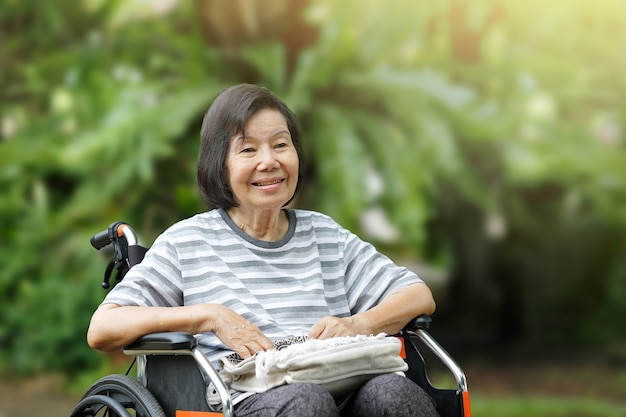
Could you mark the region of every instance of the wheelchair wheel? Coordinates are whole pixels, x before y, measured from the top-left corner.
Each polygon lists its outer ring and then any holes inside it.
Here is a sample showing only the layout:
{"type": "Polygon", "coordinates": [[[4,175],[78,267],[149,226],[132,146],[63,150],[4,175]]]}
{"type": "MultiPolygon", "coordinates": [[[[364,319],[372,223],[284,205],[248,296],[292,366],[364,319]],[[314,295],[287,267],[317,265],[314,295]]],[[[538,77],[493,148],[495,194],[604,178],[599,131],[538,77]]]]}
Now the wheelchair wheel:
{"type": "Polygon", "coordinates": [[[131,417],[166,417],[161,407],[150,391],[134,379],[123,375],[108,375],[98,380],[88,389],[72,412],[71,417],[87,416],[98,417],[104,416],[131,417]]]}

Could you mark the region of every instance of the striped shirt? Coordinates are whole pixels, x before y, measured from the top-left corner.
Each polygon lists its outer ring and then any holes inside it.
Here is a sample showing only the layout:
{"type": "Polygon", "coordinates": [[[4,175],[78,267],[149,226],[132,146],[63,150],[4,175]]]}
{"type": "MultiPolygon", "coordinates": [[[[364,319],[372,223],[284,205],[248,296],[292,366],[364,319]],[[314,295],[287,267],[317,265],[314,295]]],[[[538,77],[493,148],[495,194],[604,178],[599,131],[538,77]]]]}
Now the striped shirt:
{"type": "MultiPolygon", "coordinates": [[[[123,280],[110,291],[103,303],[113,303],[125,306],[174,306],[215,303],[227,306],[257,326],[270,339],[275,340],[287,337],[305,335],[310,327],[324,316],[346,317],[370,309],[395,290],[422,281],[417,275],[402,267],[397,266],[388,258],[325,215],[311,211],[288,209],[289,230],[281,240],[271,242],[254,239],[238,228],[223,209],[215,209],[176,223],[156,239],[142,263],[131,268],[123,280]]],[[[212,332],[197,335],[200,347],[212,362],[232,352],[212,332]]]]}

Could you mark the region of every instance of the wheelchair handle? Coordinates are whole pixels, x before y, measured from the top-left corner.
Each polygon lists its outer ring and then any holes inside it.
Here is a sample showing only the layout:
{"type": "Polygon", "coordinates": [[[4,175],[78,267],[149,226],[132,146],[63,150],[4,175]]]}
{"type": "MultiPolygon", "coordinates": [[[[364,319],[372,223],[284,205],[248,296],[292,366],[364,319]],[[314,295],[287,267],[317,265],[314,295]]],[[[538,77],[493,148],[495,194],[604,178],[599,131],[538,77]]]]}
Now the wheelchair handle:
{"type": "Polygon", "coordinates": [[[129,225],[123,222],[113,222],[107,229],[97,233],[90,238],[90,243],[95,249],[99,250],[118,240],[121,236],[125,237],[129,246],[137,244],[137,237],[136,235],[129,225]]]}
{"type": "Polygon", "coordinates": [[[119,283],[130,267],[139,262],[145,253],[145,249],[138,246],[138,240],[136,234],[129,225],[123,222],[114,222],[105,230],[97,233],[90,238],[90,242],[93,247],[98,250],[111,244],[113,245],[114,251],[113,257],[108,264],[104,274],[104,279],[101,285],[105,290],[111,287],[109,280],[114,269],[117,269],[115,280],[119,283]],[[130,260],[129,255],[132,255],[130,260]]]}
{"type": "Polygon", "coordinates": [[[109,236],[109,230],[105,230],[93,235],[90,239],[91,246],[98,250],[106,246],[111,243],[109,236]]]}

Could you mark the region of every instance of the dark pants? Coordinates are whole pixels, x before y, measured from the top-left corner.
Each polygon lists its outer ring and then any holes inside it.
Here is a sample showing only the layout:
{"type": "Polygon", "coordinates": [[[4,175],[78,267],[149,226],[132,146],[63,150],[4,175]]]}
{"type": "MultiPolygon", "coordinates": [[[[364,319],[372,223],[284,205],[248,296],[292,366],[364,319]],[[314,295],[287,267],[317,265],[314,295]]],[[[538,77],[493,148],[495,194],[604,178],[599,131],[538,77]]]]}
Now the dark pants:
{"type": "Polygon", "coordinates": [[[352,396],[343,409],[339,412],[335,400],[327,390],[315,384],[303,383],[279,386],[264,393],[251,396],[235,406],[235,417],[285,417],[289,416],[298,417],[345,417],[349,416],[358,417],[433,417],[437,416],[432,399],[417,385],[407,378],[393,374],[377,376],[367,382],[356,392],[352,396]]]}

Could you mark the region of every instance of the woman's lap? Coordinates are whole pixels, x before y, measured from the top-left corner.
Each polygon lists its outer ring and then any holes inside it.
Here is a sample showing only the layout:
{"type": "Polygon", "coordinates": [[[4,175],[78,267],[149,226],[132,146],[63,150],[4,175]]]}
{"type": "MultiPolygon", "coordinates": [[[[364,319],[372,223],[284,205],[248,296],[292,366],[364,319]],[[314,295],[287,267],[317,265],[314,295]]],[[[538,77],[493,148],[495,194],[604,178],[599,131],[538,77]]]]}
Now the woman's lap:
{"type": "Polygon", "coordinates": [[[339,417],[335,402],[332,396],[327,390],[316,384],[304,383],[285,385],[279,386],[261,394],[257,394],[245,399],[239,404],[235,406],[235,417],[242,417],[255,416],[262,417],[284,417],[288,416],[301,417],[339,417]]]}
{"type": "MultiPolygon", "coordinates": [[[[364,384],[351,398],[341,412],[341,416],[368,417],[382,416],[413,417],[428,417],[437,416],[432,399],[418,386],[407,378],[393,374],[377,376],[364,384]]],[[[253,416],[266,417],[282,416],[309,417],[340,416],[335,401],[328,391],[315,384],[302,383],[277,387],[265,393],[254,395],[244,400],[234,408],[236,417],[249,417],[253,416]]]]}
{"type": "Polygon", "coordinates": [[[438,417],[432,398],[420,387],[408,378],[393,373],[376,377],[365,383],[352,397],[341,412],[341,416],[360,417],[381,417],[385,416],[404,417],[438,417]]]}

